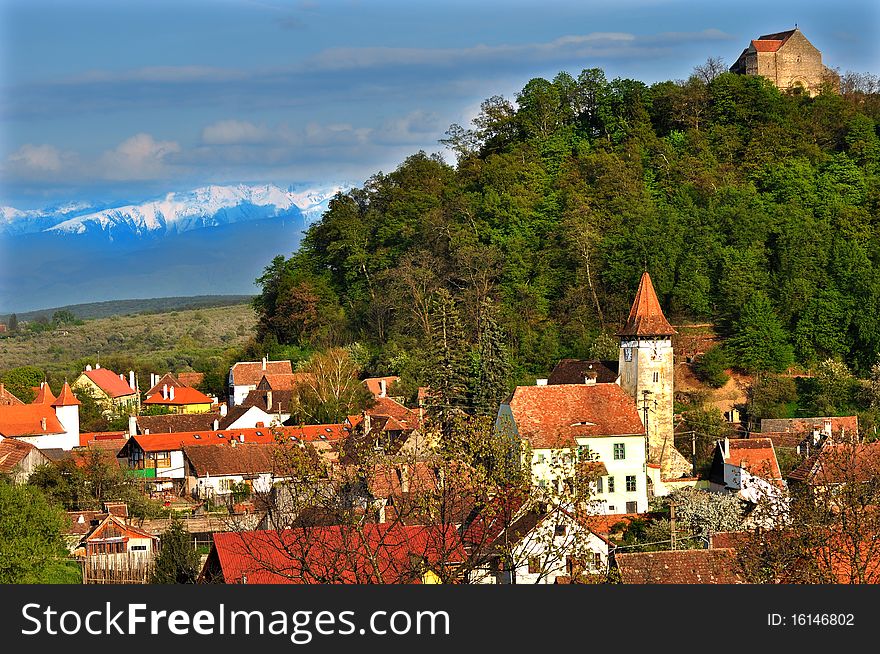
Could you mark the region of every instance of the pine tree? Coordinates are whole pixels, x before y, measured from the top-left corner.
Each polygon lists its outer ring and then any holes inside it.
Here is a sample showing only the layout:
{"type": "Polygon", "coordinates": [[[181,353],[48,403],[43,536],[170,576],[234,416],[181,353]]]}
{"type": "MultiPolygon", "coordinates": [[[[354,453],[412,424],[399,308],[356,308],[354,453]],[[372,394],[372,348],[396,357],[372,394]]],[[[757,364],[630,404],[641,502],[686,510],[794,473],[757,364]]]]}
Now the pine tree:
{"type": "Polygon", "coordinates": [[[200,569],[200,559],[198,553],[194,550],[189,532],[179,518],[174,518],[169,526],[161,537],[161,548],[150,583],[155,584],[180,584],[195,583],[200,569]]]}
{"type": "Polygon", "coordinates": [[[499,405],[508,391],[508,383],[511,373],[511,365],[503,331],[498,322],[498,310],[496,305],[488,299],[481,303],[480,312],[481,316],[478,346],[477,369],[474,374],[472,400],[473,408],[478,414],[491,415],[496,413],[499,405]]]}
{"type": "Polygon", "coordinates": [[[429,346],[428,364],[425,376],[425,382],[429,389],[427,401],[429,415],[439,423],[444,433],[448,432],[455,411],[467,408],[468,374],[468,361],[469,347],[456,304],[451,294],[445,288],[436,291],[431,318],[432,326],[432,341],[429,346]]]}
{"type": "Polygon", "coordinates": [[[8,329],[10,333],[17,333],[19,329],[18,319],[16,313],[12,313],[9,319],[8,329]]]}
{"type": "Polygon", "coordinates": [[[787,338],[786,333],[767,295],[760,291],[753,294],[744,306],[739,318],[733,326],[733,334],[727,343],[729,351],[733,353],[735,362],[746,370],[753,371],[782,371],[793,363],[793,349],[787,338]]]}

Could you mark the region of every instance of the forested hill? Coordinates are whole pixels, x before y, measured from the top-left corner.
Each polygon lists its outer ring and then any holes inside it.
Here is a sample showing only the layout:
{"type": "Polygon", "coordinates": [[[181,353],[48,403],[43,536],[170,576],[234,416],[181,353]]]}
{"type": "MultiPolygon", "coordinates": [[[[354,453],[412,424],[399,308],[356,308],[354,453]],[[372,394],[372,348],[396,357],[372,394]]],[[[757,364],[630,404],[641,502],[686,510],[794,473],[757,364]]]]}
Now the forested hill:
{"type": "Polygon", "coordinates": [[[264,343],[312,345],[359,342],[369,348],[371,369],[415,374],[432,343],[432,308],[437,289],[449,289],[474,344],[488,299],[497,303],[516,378],[547,372],[560,357],[605,355],[628,310],[641,273],[647,268],[671,322],[714,321],[727,336],[733,364],[749,369],[780,369],[796,361],[808,365],[829,357],[842,359],[857,371],[867,371],[880,354],[880,97],[847,75],[842,95],[829,91],[814,97],[784,94],[760,77],[720,74],[710,81],[664,82],[650,86],[628,79],[607,80],[601,70],[590,68],[575,78],[562,72],[551,81],[533,78],[513,101],[496,96],[486,100],[471,129],[452,125],[447,143],[458,155],[457,166],[418,152],[390,173],[373,175],[363,187],[336,197],[321,221],[311,227],[292,259],[275,258],[262,278],[263,292],[256,302],[264,343]]]}

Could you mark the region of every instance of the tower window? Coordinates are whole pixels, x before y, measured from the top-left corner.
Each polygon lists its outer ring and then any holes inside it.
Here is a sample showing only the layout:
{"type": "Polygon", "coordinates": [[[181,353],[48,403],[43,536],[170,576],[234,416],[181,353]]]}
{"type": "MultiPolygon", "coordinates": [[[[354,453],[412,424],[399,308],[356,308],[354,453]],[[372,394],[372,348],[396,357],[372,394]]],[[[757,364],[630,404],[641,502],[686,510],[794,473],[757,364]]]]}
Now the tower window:
{"type": "Polygon", "coordinates": [[[655,383],[659,382],[659,372],[654,372],[653,375],[653,382],[655,383]]]}
{"type": "Polygon", "coordinates": [[[628,348],[624,348],[624,357],[625,361],[632,361],[632,348],[626,347],[628,348]]]}

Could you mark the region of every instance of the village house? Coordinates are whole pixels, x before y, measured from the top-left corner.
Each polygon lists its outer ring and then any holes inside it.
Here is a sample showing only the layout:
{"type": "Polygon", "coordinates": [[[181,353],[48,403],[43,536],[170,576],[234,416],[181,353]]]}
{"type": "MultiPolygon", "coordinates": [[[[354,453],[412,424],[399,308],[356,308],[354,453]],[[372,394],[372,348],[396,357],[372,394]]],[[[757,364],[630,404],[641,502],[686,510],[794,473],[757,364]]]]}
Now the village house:
{"type": "Polygon", "coordinates": [[[228,377],[228,395],[230,407],[240,404],[247,396],[249,392],[256,389],[265,374],[274,375],[278,374],[287,375],[293,375],[291,361],[270,361],[264,357],[260,362],[237,362],[230,369],[228,377]]]}
{"type": "Polygon", "coordinates": [[[207,413],[211,411],[213,400],[199,390],[185,386],[169,386],[163,385],[161,390],[147,397],[143,403],[143,407],[160,407],[172,412],[180,414],[192,414],[207,413]]]}
{"type": "Polygon", "coordinates": [[[742,52],[735,63],[730,68],[730,72],[743,75],[759,75],[767,79],[782,91],[797,91],[814,96],[819,94],[825,84],[830,84],[833,89],[839,90],[839,79],[836,73],[823,64],[821,53],[796,26],[795,29],[761,36],[751,42],[742,52]]]}
{"type": "Polygon", "coordinates": [[[127,523],[124,519],[111,513],[81,539],[73,554],[83,562],[83,583],[147,583],[155,557],[159,550],[159,537],[127,523]]]}
{"type": "Polygon", "coordinates": [[[260,494],[268,493],[276,481],[286,480],[283,453],[275,442],[265,444],[244,444],[237,447],[226,445],[217,445],[183,446],[186,486],[186,493],[195,499],[213,501],[231,496],[234,490],[246,487],[249,495],[253,493],[260,494]]]}
{"type": "Polygon", "coordinates": [[[16,484],[22,484],[26,483],[32,472],[40,466],[51,462],[35,445],[12,438],[3,438],[0,442],[0,475],[5,475],[16,484]]]}
{"type": "Polygon", "coordinates": [[[766,438],[733,439],[725,438],[716,443],[710,475],[713,490],[720,490],[736,493],[740,498],[753,504],[773,499],[779,499],[784,496],[787,488],[782,476],[772,441],[766,438]]]}
{"type": "Polygon", "coordinates": [[[762,419],[760,426],[760,437],[770,438],[776,446],[788,447],[793,449],[799,454],[808,456],[812,450],[827,441],[838,442],[846,442],[850,440],[859,438],[859,425],[857,416],[844,416],[840,417],[812,417],[785,419],[762,419]]]}
{"type": "Polygon", "coordinates": [[[130,371],[127,382],[124,375],[115,373],[96,364],[94,368],[90,365],[86,366],[85,371],[77,378],[71,387],[88,392],[104,409],[105,413],[122,414],[138,413],[140,409],[140,396],[137,390],[137,382],[134,371],[130,371]]]}
{"type": "Polygon", "coordinates": [[[632,400],[618,384],[596,384],[580,385],[521,386],[500,406],[495,428],[505,431],[521,445],[522,464],[531,467],[533,480],[538,486],[552,489],[558,494],[572,493],[576,485],[575,476],[587,468],[592,495],[589,499],[590,510],[599,513],[641,513],[648,509],[648,493],[646,469],[646,443],[644,426],[632,400]]]}
{"type": "MultiPolygon", "coordinates": [[[[485,584],[546,584],[569,583],[593,577],[603,578],[607,573],[612,544],[608,537],[588,527],[585,519],[580,519],[571,511],[561,507],[531,506],[523,505],[508,524],[499,525],[500,529],[482,544],[480,559],[486,561],[470,573],[470,582],[485,584]]],[[[472,535],[465,531],[465,539],[472,535]]]]}
{"type": "Polygon", "coordinates": [[[0,406],[0,438],[15,438],[30,444],[42,450],[54,449],[68,451],[79,445],[79,407],[81,403],[74,395],[66,381],[57,399],[52,393],[47,383],[42,382],[34,402],[30,404],[13,404],[0,406]]]}
{"type": "Polygon", "coordinates": [[[386,396],[376,396],[372,406],[368,407],[359,415],[348,416],[345,423],[352,432],[358,431],[361,438],[371,440],[377,450],[387,455],[399,455],[422,456],[430,454],[437,441],[434,434],[424,432],[422,428],[422,417],[419,412],[408,408],[396,400],[386,396]]]}
{"type": "Polygon", "coordinates": [[[384,377],[367,378],[362,381],[374,398],[386,397],[390,388],[399,381],[399,376],[388,376],[384,377]]]}
{"type": "Polygon", "coordinates": [[[222,409],[206,413],[187,414],[166,414],[151,416],[129,416],[129,424],[128,435],[186,432],[215,431],[226,428],[222,422],[224,417],[222,409]]]}
{"type": "Polygon", "coordinates": [[[618,367],[620,362],[614,361],[562,359],[556,365],[546,381],[548,385],[569,384],[610,383],[617,383],[619,378],[618,367]]]}
{"type": "Polygon", "coordinates": [[[787,476],[791,487],[805,486],[814,494],[830,493],[832,499],[836,489],[846,484],[872,484],[880,475],[880,440],[868,443],[852,442],[839,443],[825,442],[787,476]]]}

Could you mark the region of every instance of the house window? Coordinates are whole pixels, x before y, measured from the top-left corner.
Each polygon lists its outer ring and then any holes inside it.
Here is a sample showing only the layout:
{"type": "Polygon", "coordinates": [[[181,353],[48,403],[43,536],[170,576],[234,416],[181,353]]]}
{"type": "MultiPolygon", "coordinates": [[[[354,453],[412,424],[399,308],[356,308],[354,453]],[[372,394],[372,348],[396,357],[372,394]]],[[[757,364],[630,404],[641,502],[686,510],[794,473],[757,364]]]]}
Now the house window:
{"type": "Polygon", "coordinates": [[[659,382],[659,372],[654,372],[653,375],[653,382],[655,383],[659,382]]]}
{"type": "Polygon", "coordinates": [[[630,502],[626,502],[626,512],[629,513],[637,513],[638,509],[637,502],[633,501],[628,501],[630,502]]]}
{"type": "Polygon", "coordinates": [[[628,475],[630,476],[626,476],[626,488],[627,492],[634,492],[637,490],[636,481],[636,476],[632,475],[628,475]]]}
{"type": "Polygon", "coordinates": [[[540,561],[539,557],[529,557],[528,562],[528,570],[529,574],[540,574],[541,570],[540,561]]]}
{"type": "Polygon", "coordinates": [[[603,493],[603,478],[598,476],[597,481],[597,493],[603,493]]]}
{"type": "Polygon", "coordinates": [[[608,507],[607,508],[609,513],[615,513],[616,511],[616,505],[608,505],[608,507]]]}
{"type": "Polygon", "coordinates": [[[599,570],[602,566],[602,559],[600,554],[598,553],[594,553],[593,556],[593,568],[599,570]]]}
{"type": "Polygon", "coordinates": [[[131,546],[130,551],[145,551],[147,550],[147,546],[145,545],[135,545],[131,546]]]}
{"type": "Polygon", "coordinates": [[[607,479],[607,492],[609,493],[613,493],[615,492],[614,487],[614,477],[610,475],[607,479]]]}
{"type": "Polygon", "coordinates": [[[613,447],[613,456],[614,460],[621,460],[625,459],[625,443],[615,443],[613,447]]]}
{"type": "Polygon", "coordinates": [[[234,484],[234,480],[230,479],[222,479],[220,483],[220,487],[221,491],[227,491],[227,492],[231,491],[234,484]]]}
{"type": "Polygon", "coordinates": [[[626,362],[632,361],[632,348],[626,347],[628,348],[624,348],[624,358],[626,362]]]}
{"type": "Polygon", "coordinates": [[[565,536],[566,534],[566,526],[563,524],[558,524],[556,525],[555,526],[555,536],[565,536]]]}

